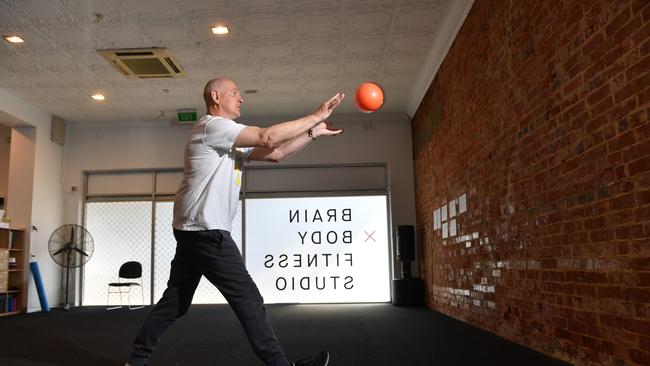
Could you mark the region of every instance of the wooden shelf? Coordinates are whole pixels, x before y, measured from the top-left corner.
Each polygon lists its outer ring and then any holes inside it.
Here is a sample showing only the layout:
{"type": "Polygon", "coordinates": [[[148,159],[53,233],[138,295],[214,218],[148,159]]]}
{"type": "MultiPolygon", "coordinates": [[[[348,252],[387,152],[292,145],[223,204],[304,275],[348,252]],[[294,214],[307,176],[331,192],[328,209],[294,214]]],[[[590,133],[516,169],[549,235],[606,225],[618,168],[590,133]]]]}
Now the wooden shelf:
{"type": "Polygon", "coordinates": [[[0,317],[5,316],[16,315],[22,313],[22,310],[16,310],[18,311],[4,312],[0,312],[0,317]]]}
{"type": "Polygon", "coordinates": [[[6,286],[7,290],[0,292],[0,296],[3,300],[0,309],[0,316],[6,316],[20,314],[26,312],[27,298],[27,292],[25,289],[28,283],[26,278],[27,272],[29,247],[28,240],[29,233],[20,228],[13,227],[9,228],[0,228],[0,248],[2,264],[0,267],[5,268],[4,272],[2,287],[6,286]],[[8,263],[9,257],[14,258],[17,266],[10,268],[8,263]],[[15,307],[12,311],[4,311],[11,307],[7,303],[11,299],[15,307]]]}

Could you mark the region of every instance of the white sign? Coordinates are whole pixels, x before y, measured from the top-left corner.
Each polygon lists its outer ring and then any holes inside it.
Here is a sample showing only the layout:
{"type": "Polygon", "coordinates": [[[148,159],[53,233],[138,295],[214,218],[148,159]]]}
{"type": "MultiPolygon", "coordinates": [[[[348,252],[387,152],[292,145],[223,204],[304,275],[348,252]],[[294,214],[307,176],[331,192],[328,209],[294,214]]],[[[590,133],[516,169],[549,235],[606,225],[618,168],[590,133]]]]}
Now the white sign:
{"type": "Polygon", "coordinates": [[[390,302],[389,240],[387,222],[386,196],[358,196],[351,197],[286,198],[246,199],[245,215],[246,259],[247,268],[256,283],[266,303],[331,303],[390,302]]]}

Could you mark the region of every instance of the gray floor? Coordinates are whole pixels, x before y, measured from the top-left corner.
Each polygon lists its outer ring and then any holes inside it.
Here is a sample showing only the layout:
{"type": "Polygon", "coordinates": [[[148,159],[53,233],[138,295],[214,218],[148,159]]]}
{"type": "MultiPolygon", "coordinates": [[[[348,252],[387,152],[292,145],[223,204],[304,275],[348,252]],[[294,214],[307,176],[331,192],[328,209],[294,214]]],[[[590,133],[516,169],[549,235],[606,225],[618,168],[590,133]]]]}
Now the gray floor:
{"type": "MultiPolygon", "coordinates": [[[[363,305],[267,305],[269,316],[288,356],[293,359],[308,356],[322,349],[328,349],[332,355],[332,366],[367,365],[562,365],[566,364],[426,308],[395,307],[389,304],[363,305]]],[[[36,313],[12,317],[0,318],[0,345],[0,365],[25,366],[74,365],[121,365],[128,354],[131,341],[150,308],[132,311],[119,309],[108,312],[97,308],[68,311],[55,310],[48,314],[36,313]]],[[[261,365],[250,349],[234,315],[227,305],[200,305],[192,307],[188,314],[177,322],[167,334],[154,354],[150,365],[261,365]]]]}

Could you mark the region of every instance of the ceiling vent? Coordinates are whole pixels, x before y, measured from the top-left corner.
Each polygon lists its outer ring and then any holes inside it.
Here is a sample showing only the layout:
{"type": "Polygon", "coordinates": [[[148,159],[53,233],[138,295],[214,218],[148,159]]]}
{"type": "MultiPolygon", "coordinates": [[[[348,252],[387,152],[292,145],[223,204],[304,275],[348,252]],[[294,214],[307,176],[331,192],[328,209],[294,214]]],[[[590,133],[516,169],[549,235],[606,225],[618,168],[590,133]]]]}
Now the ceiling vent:
{"type": "Polygon", "coordinates": [[[126,77],[130,79],[163,78],[168,78],[187,77],[186,73],[172,54],[167,48],[149,48],[145,49],[120,49],[98,50],[98,53],[104,57],[116,69],[126,77]]]}

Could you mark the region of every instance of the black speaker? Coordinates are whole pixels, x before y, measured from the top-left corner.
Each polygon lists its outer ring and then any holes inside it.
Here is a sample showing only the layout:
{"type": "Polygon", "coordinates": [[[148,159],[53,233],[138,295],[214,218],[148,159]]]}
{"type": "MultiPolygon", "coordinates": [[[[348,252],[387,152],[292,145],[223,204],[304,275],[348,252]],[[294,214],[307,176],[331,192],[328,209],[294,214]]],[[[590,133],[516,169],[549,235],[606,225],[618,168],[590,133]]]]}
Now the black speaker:
{"type": "Polygon", "coordinates": [[[396,306],[421,306],[424,302],[424,292],[422,279],[417,278],[409,278],[405,279],[393,279],[392,298],[392,303],[396,306]]]}
{"type": "Polygon", "coordinates": [[[397,256],[400,261],[405,261],[407,262],[415,260],[415,230],[414,226],[410,225],[397,225],[397,256]]]}

